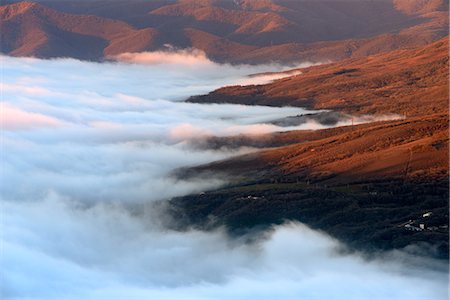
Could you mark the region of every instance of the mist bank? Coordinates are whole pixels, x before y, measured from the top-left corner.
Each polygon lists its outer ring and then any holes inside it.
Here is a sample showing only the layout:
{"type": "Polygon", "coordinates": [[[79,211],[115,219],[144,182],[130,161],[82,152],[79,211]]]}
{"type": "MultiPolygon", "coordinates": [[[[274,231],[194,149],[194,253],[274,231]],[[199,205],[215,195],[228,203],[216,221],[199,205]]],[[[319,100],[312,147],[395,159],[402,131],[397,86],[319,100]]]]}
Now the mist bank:
{"type": "Polygon", "coordinates": [[[225,182],[219,178],[179,180],[168,175],[175,169],[203,164],[255,150],[251,147],[239,147],[235,149],[203,149],[191,146],[194,139],[242,134],[261,134],[296,128],[277,125],[271,121],[312,112],[299,108],[186,103],[178,100],[224,85],[246,79],[246,75],[263,71],[271,66],[192,65],[175,62],[164,64],[95,63],[66,59],[47,60],[1,57],[3,69],[1,115],[2,137],[2,168],[0,186],[2,213],[1,243],[3,248],[0,258],[3,280],[1,294],[4,299],[140,299],[183,298],[192,299],[267,298],[284,297],[370,299],[389,297],[393,299],[431,298],[446,299],[446,271],[437,261],[425,260],[414,269],[399,262],[403,254],[387,259],[367,261],[356,255],[344,254],[338,250],[345,246],[327,236],[297,223],[274,227],[262,235],[236,239],[227,235],[225,229],[206,231],[191,229],[183,231],[170,230],[166,225],[172,219],[155,201],[215,189],[225,182]]]}
{"type": "Polygon", "coordinates": [[[389,253],[374,260],[368,261],[358,254],[346,254],[343,246],[325,234],[312,230],[302,224],[292,223],[274,227],[251,243],[246,242],[245,237],[238,239],[231,238],[220,229],[213,231],[172,231],[160,226],[158,219],[162,216],[153,208],[140,208],[139,213],[131,212],[120,205],[99,204],[89,208],[83,208],[71,199],[51,193],[40,201],[33,203],[8,202],[1,204],[4,214],[2,236],[3,251],[1,261],[3,275],[2,296],[6,299],[168,299],[228,299],[238,297],[264,299],[302,297],[309,299],[378,299],[387,297],[391,299],[446,299],[447,291],[446,265],[396,252],[389,253]],[[411,260],[417,265],[402,262],[411,260]]]}
{"type": "Polygon", "coordinates": [[[201,105],[176,101],[195,91],[202,91],[227,81],[237,81],[247,72],[256,71],[250,67],[236,68],[225,66],[223,72],[220,65],[212,64],[203,69],[199,67],[195,70],[190,66],[180,65],[148,66],[113,63],[100,64],[83,62],[70,59],[46,60],[1,57],[5,76],[2,84],[3,100],[1,104],[4,154],[4,175],[9,183],[2,186],[4,199],[31,199],[50,190],[87,201],[145,201],[170,197],[217,186],[218,180],[212,179],[207,182],[176,182],[165,175],[175,168],[199,164],[231,156],[237,153],[244,153],[250,149],[238,149],[234,151],[201,151],[190,149],[188,141],[194,138],[249,133],[257,134],[284,130],[279,126],[270,124],[270,120],[307,112],[297,108],[285,108],[249,107],[237,105],[201,105]],[[27,184],[23,181],[27,176],[35,179],[27,184]],[[84,74],[97,74],[96,81],[84,74]],[[124,189],[123,184],[129,185],[133,189],[124,189]],[[210,76],[221,72],[221,77],[210,76]],[[25,184],[24,188],[15,188],[25,184]]]}

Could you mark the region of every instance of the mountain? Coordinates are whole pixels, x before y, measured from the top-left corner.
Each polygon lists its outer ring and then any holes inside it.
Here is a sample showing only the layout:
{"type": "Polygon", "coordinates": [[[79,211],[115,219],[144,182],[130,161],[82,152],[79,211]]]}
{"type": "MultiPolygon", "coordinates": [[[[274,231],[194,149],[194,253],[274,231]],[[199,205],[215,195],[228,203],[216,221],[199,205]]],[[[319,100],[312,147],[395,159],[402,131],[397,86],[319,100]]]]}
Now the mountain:
{"type": "Polygon", "coordinates": [[[318,130],[315,134],[299,132],[292,132],[286,133],[272,139],[288,139],[290,145],[279,147],[195,168],[196,172],[200,173],[212,170],[238,176],[248,176],[254,180],[275,179],[285,181],[304,181],[319,182],[330,185],[343,185],[363,182],[395,180],[406,181],[418,181],[423,180],[434,181],[445,180],[448,176],[448,116],[444,114],[437,114],[425,117],[419,117],[403,120],[370,123],[370,125],[359,125],[355,127],[345,127],[338,133],[333,129],[318,130]]]}
{"type": "Polygon", "coordinates": [[[302,74],[278,80],[270,84],[265,85],[239,86],[230,86],[221,88],[206,95],[190,97],[189,101],[205,103],[219,103],[256,104],[276,106],[292,105],[317,109],[329,109],[346,113],[359,115],[364,114],[393,114],[413,116],[438,113],[448,113],[448,37],[423,47],[409,50],[402,50],[355,59],[344,60],[336,63],[328,64],[301,69],[302,74]]]}
{"type": "Polygon", "coordinates": [[[242,174],[261,168],[270,174],[276,169],[280,176],[290,176],[306,178],[316,178],[338,184],[354,183],[362,178],[366,180],[381,180],[396,179],[419,174],[426,180],[437,176],[439,180],[448,178],[448,96],[449,90],[448,37],[427,46],[411,50],[401,50],[360,59],[349,59],[336,63],[300,69],[302,74],[280,79],[266,85],[237,86],[223,87],[206,95],[190,97],[189,101],[204,103],[228,103],[281,106],[292,105],[317,109],[325,109],[340,113],[334,123],[347,114],[358,116],[370,115],[379,117],[392,116],[402,120],[370,123],[356,127],[347,127],[306,132],[291,132],[282,134],[260,143],[241,141],[251,146],[265,145],[271,147],[287,144],[296,144],[214,164],[213,168],[242,174]],[[408,172],[405,176],[405,165],[408,165],[408,172]]]}
{"type": "Polygon", "coordinates": [[[280,224],[288,220],[297,220],[317,229],[324,231],[355,249],[370,253],[386,250],[400,249],[434,257],[448,259],[448,115],[434,115],[428,117],[344,127],[338,129],[329,129],[312,132],[291,132],[264,138],[278,141],[288,141],[293,144],[181,171],[177,176],[193,178],[221,174],[231,183],[217,190],[176,198],[170,201],[169,211],[180,226],[207,228],[224,226],[234,235],[269,227],[273,224],[280,224]],[[403,226],[411,221],[417,226],[421,223],[440,228],[432,231],[408,231],[403,226]],[[421,216],[428,211],[433,211],[433,219],[425,219],[421,216]]]}
{"type": "Polygon", "coordinates": [[[0,24],[2,28],[2,53],[19,56],[57,57],[62,56],[99,60],[111,55],[127,52],[138,52],[162,49],[168,44],[178,48],[194,47],[204,51],[211,59],[222,62],[245,63],[279,62],[339,60],[349,57],[360,57],[381,52],[427,44],[446,35],[448,30],[448,0],[382,0],[378,1],[358,0],[319,1],[315,0],[295,1],[289,0],[265,1],[188,0],[118,1],[68,1],[12,2],[0,6],[0,24]]]}
{"type": "MultiPolygon", "coordinates": [[[[298,220],[316,229],[322,230],[355,248],[370,253],[382,250],[401,249],[414,252],[419,249],[430,256],[448,259],[448,180],[449,176],[448,97],[449,70],[448,63],[448,37],[426,46],[408,50],[401,50],[359,59],[349,59],[336,63],[302,69],[302,74],[281,79],[267,85],[225,87],[202,96],[192,97],[190,101],[205,103],[218,102],[271,105],[275,106],[296,105],[319,109],[331,109],[333,113],[324,113],[317,121],[333,123],[349,114],[363,116],[367,114],[380,117],[380,121],[357,125],[318,130],[303,130],[257,136],[211,138],[198,143],[198,147],[217,149],[228,147],[250,146],[264,149],[257,152],[178,171],[173,175],[183,179],[221,174],[229,184],[218,190],[172,199],[169,210],[182,226],[193,225],[203,228],[226,227],[235,235],[291,220],[298,220]],[[408,231],[403,225],[411,224],[417,227],[421,222],[437,230],[408,231]],[[385,114],[397,114],[397,120],[383,121],[385,114]],[[435,216],[427,220],[421,215],[430,210],[435,216]]],[[[313,120],[313,116],[307,116],[299,121],[313,120]]]]}
{"type": "Polygon", "coordinates": [[[223,226],[234,234],[252,232],[291,220],[297,220],[329,234],[356,249],[373,251],[397,249],[447,259],[449,255],[448,234],[449,191],[448,130],[449,57],[448,52],[448,0],[244,0],[228,1],[224,0],[82,1],[68,1],[12,2],[0,6],[1,49],[3,53],[16,56],[59,57],[99,60],[121,53],[192,47],[202,50],[214,61],[237,63],[266,63],[272,61],[290,63],[299,61],[334,62],[297,70],[301,74],[280,79],[265,85],[237,86],[224,87],[205,95],[191,97],[188,101],[202,103],[236,103],[249,105],[294,106],[328,110],[317,115],[286,118],[272,123],[293,125],[314,121],[325,124],[368,118],[377,122],[321,130],[295,131],[257,136],[215,137],[193,141],[193,146],[205,149],[237,148],[243,145],[262,149],[255,152],[208,164],[174,171],[173,176],[179,179],[223,175],[228,184],[219,189],[172,199],[162,204],[180,228],[209,228],[223,226]],[[418,224],[425,224],[433,229],[421,230],[418,224]],[[416,231],[407,230],[405,224],[416,226],[416,231]],[[424,212],[432,212],[432,217],[424,217],[424,212]]]}
{"type": "Polygon", "coordinates": [[[97,59],[106,55],[117,54],[127,51],[140,51],[151,50],[157,34],[156,30],[149,28],[139,30],[121,21],[107,19],[91,15],[75,15],[62,13],[33,2],[23,2],[15,4],[7,5],[0,7],[2,52],[17,56],[58,57],[71,57],[85,59],[97,59]]]}

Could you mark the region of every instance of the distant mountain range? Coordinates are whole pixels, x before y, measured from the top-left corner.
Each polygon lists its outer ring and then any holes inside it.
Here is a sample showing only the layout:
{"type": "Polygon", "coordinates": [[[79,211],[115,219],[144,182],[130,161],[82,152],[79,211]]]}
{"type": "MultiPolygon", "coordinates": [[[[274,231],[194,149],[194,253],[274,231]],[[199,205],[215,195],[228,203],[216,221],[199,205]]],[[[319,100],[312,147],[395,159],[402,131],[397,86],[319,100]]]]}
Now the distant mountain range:
{"type": "Polygon", "coordinates": [[[57,57],[71,57],[90,60],[101,60],[109,56],[127,52],[139,52],[173,48],[196,48],[204,51],[211,59],[221,62],[244,63],[311,61],[333,61],[351,57],[360,57],[396,49],[408,48],[427,44],[448,34],[448,0],[305,0],[301,1],[285,0],[244,0],[240,1],[206,0],[102,1],[68,1],[10,2],[0,7],[1,49],[3,53],[16,56],[57,57]]]}

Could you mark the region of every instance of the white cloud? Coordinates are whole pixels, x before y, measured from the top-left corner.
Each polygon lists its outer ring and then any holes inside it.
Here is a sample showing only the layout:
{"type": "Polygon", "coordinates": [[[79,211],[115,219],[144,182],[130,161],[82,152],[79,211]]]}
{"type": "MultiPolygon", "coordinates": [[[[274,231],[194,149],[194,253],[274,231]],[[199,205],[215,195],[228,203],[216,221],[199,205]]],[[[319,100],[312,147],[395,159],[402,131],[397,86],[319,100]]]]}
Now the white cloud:
{"type": "Polygon", "coordinates": [[[215,64],[210,60],[209,60],[204,52],[200,50],[196,49],[185,49],[181,50],[168,52],[164,51],[145,52],[133,53],[123,53],[109,58],[123,62],[145,64],[153,65],[158,64],[162,64],[166,65],[169,64],[182,65],[205,66],[209,66],[215,64]]]}
{"type": "Polygon", "coordinates": [[[229,152],[192,150],[185,141],[200,135],[219,135],[276,131],[282,128],[265,124],[271,120],[305,112],[297,108],[250,107],[237,105],[202,105],[176,101],[193,94],[206,92],[223,84],[238,82],[247,74],[262,71],[269,66],[223,66],[212,64],[195,70],[183,64],[161,65],[142,65],[115,63],[98,64],[69,59],[45,60],[2,57],[4,83],[10,87],[3,90],[2,105],[9,113],[2,129],[2,167],[0,186],[2,213],[1,243],[2,295],[4,299],[228,299],[236,297],[270,299],[302,296],[308,299],[338,298],[353,299],[404,299],[443,298],[446,289],[445,274],[425,266],[417,271],[390,259],[388,265],[379,261],[367,262],[354,255],[341,255],[334,251],[338,244],[328,237],[297,224],[278,227],[265,239],[251,245],[228,237],[222,231],[206,232],[193,230],[185,232],[169,231],[160,225],[166,215],[153,207],[152,201],[217,187],[221,180],[177,181],[167,175],[175,168],[204,163],[234,155],[229,152]],[[27,85],[44,92],[31,93],[27,85]]]}
{"type": "Polygon", "coordinates": [[[155,208],[134,215],[119,205],[99,204],[93,207],[85,208],[76,203],[50,192],[41,202],[23,203],[5,203],[4,208],[6,229],[2,234],[4,252],[1,258],[2,269],[6,275],[4,297],[8,298],[13,296],[31,299],[231,299],[239,298],[264,299],[386,299],[446,299],[446,273],[429,265],[430,261],[424,260],[419,268],[401,264],[392,258],[367,261],[354,254],[338,254],[336,250],[340,245],[334,240],[321,233],[312,230],[300,224],[289,224],[277,227],[263,239],[253,244],[229,238],[220,230],[213,232],[190,231],[179,232],[162,229],[158,224],[155,208]]]}
{"type": "Polygon", "coordinates": [[[63,126],[64,122],[52,117],[47,116],[42,114],[30,112],[25,111],[6,103],[0,103],[0,125],[2,129],[7,130],[20,130],[37,128],[42,127],[56,127],[63,126]]]}
{"type": "Polygon", "coordinates": [[[244,85],[251,85],[266,84],[276,80],[288,77],[293,76],[301,75],[303,73],[299,70],[292,72],[267,74],[263,74],[251,76],[249,76],[241,81],[237,84],[244,85]]]}
{"type": "MultiPolygon", "coordinates": [[[[109,59],[125,63],[148,65],[164,65],[165,68],[179,68],[180,65],[185,69],[190,69],[197,73],[202,73],[206,72],[210,75],[215,76],[219,75],[214,72],[220,69],[220,76],[223,78],[224,75],[232,73],[241,75],[231,83],[237,85],[249,85],[266,84],[278,79],[303,74],[298,68],[304,68],[320,64],[318,63],[305,62],[292,65],[288,67],[275,64],[253,66],[249,65],[237,65],[223,64],[221,65],[210,60],[202,50],[192,48],[190,49],[185,49],[166,51],[140,52],[134,53],[124,53],[114,56],[109,57],[109,59]]],[[[223,86],[227,82],[222,82],[223,86]]]]}

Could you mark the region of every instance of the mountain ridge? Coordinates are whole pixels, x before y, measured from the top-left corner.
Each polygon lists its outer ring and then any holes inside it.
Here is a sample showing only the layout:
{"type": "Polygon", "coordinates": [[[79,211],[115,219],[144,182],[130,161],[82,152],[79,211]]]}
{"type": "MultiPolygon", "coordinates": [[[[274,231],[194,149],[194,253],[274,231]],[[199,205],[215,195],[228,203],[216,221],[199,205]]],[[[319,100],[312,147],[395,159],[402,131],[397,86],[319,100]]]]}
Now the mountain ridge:
{"type": "Polygon", "coordinates": [[[11,2],[0,7],[0,24],[2,28],[2,38],[1,49],[3,53],[16,56],[57,57],[71,57],[93,60],[102,60],[106,57],[126,52],[137,52],[161,50],[168,44],[175,48],[197,48],[205,52],[210,59],[220,62],[239,63],[263,63],[272,62],[289,63],[301,61],[317,62],[330,60],[334,61],[352,57],[360,57],[401,48],[409,48],[426,44],[444,36],[448,31],[448,18],[444,9],[449,3],[445,0],[416,0],[417,6],[397,0],[371,2],[363,1],[247,1],[176,1],[135,1],[131,3],[122,1],[67,1],[11,2]]]}
{"type": "Polygon", "coordinates": [[[395,114],[413,116],[443,112],[448,112],[448,36],[429,45],[409,50],[401,50],[355,59],[349,59],[338,62],[301,69],[302,74],[281,79],[265,85],[237,86],[229,86],[220,88],[205,95],[191,97],[187,101],[202,103],[225,103],[279,106],[293,105],[315,109],[328,109],[356,115],[371,114],[395,114]]]}

